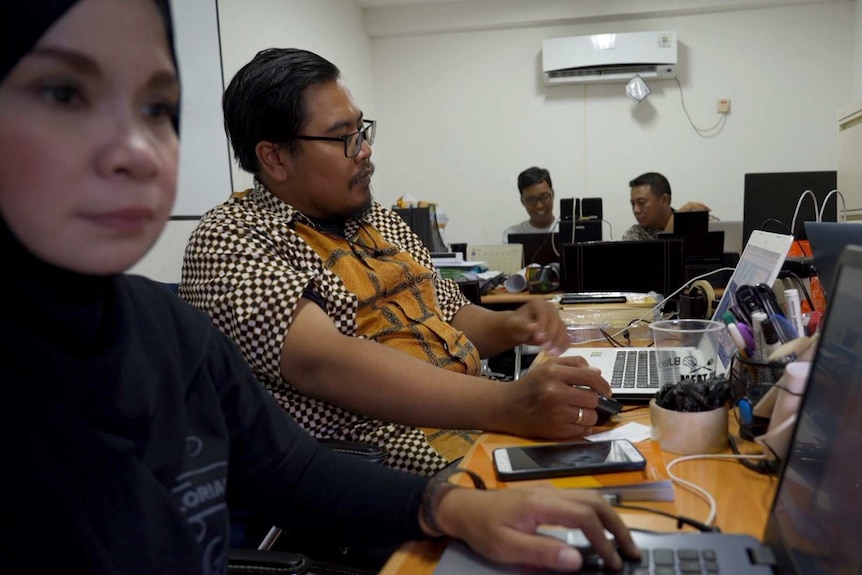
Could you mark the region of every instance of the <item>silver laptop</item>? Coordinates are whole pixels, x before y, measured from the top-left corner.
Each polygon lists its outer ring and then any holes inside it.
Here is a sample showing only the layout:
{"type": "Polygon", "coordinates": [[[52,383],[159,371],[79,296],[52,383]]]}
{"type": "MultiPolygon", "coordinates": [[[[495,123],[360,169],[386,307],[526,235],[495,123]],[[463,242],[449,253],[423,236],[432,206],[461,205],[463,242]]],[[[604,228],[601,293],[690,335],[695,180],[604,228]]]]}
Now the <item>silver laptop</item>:
{"type": "MultiPolygon", "coordinates": [[[[622,401],[645,401],[654,397],[659,388],[655,348],[647,346],[619,348],[609,347],[572,347],[563,356],[583,356],[591,366],[598,367],[611,386],[615,398],[622,401]]],[[[733,295],[738,285],[765,283],[772,286],[778,276],[793,240],[792,236],[754,230],[729,281],[712,319],[719,320],[731,304],[733,295]]],[[[718,361],[714,369],[715,375],[726,374],[736,349],[730,337],[722,337],[718,353],[718,361]]]]}
{"type": "MultiPolygon", "coordinates": [[[[629,564],[625,573],[708,573],[742,575],[856,575],[862,572],[862,466],[858,458],[862,447],[862,297],[858,288],[862,283],[862,248],[854,246],[843,251],[830,298],[830,304],[806,387],[788,456],[783,466],[762,542],[752,536],[716,533],[632,533],[643,554],[643,564],[629,564]]],[[[551,572],[520,567],[495,565],[480,558],[466,546],[457,542],[449,545],[433,575],[489,575],[503,573],[538,575],[551,572]]],[[[561,539],[574,542],[583,537],[578,530],[557,530],[561,539]]],[[[585,565],[596,565],[597,559],[584,548],[585,565]]],[[[727,513],[746,513],[744,508],[727,508],[727,513]]],[[[581,573],[601,573],[600,569],[585,568],[581,573]]]]}

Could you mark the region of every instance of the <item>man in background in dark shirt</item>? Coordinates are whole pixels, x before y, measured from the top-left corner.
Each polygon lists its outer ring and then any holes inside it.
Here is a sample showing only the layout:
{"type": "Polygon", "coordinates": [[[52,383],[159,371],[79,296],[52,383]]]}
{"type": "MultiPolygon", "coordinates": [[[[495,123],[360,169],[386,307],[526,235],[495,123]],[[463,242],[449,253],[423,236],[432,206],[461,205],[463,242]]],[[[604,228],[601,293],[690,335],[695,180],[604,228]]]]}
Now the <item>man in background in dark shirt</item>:
{"type": "Polygon", "coordinates": [[[653,240],[658,239],[658,234],[664,232],[673,232],[673,216],[675,212],[702,211],[711,211],[709,207],[699,202],[688,202],[677,210],[671,207],[671,187],[666,177],[656,172],[647,172],[628,182],[631,189],[630,203],[632,207],[632,211],[638,223],[627,230],[623,235],[622,239],[627,241],[653,240]]]}

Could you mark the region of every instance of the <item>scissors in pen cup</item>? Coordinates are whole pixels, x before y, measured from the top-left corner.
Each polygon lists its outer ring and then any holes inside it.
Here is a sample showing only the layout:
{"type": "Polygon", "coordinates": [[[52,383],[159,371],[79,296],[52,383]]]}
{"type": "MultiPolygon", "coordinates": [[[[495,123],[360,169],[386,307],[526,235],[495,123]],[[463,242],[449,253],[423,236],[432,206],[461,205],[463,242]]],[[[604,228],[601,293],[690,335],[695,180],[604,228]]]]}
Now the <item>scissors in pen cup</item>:
{"type": "Polygon", "coordinates": [[[778,304],[773,291],[765,284],[753,285],[740,285],[735,292],[735,298],[739,308],[746,317],[747,323],[751,324],[751,313],[759,311],[763,312],[769,315],[782,314],[782,310],[778,304]]]}
{"type": "Polygon", "coordinates": [[[768,285],[764,283],[760,283],[755,286],[761,297],[762,304],[766,313],[771,316],[776,315],[784,316],[784,313],[776,297],[774,290],[768,285]]]}
{"type": "Polygon", "coordinates": [[[755,286],[747,285],[740,285],[734,294],[734,298],[738,305],[738,309],[743,315],[746,323],[751,325],[752,321],[751,314],[759,311],[766,312],[759,292],[755,286]]]}

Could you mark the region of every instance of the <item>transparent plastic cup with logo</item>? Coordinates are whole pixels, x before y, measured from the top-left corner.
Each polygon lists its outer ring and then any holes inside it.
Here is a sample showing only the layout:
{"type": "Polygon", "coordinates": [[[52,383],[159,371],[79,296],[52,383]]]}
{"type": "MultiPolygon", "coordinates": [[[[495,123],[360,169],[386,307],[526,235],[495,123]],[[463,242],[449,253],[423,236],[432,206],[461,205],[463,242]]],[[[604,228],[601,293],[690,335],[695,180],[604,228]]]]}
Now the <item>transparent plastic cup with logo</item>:
{"type": "Polygon", "coordinates": [[[718,352],[725,326],[722,322],[698,319],[658,320],[650,324],[656,354],[658,375],[660,386],[674,385],[687,381],[707,381],[718,375],[718,352]]]}

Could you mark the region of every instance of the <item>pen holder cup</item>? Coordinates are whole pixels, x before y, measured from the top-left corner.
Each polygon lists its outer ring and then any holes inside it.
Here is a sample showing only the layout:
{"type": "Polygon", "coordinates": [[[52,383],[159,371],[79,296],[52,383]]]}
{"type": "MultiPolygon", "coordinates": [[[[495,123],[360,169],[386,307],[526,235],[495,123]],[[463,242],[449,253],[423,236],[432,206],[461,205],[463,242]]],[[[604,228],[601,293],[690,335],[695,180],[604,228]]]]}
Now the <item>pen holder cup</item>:
{"type": "Polygon", "coordinates": [[[769,362],[756,361],[735,354],[732,359],[730,370],[729,382],[732,402],[734,404],[744,397],[752,397],[756,399],[763,395],[771,386],[780,380],[790,360],[769,362]]]}
{"type": "Polygon", "coordinates": [[[650,427],[651,439],[656,440],[663,451],[684,455],[721,452],[728,446],[728,409],[727,404],[709,411],[695,412],[682,412],[660,407],[653,398],[649,403],[650,413],[650,427]]]}
{"type": "Polygon", "coordinates": [[[552,292],[558,289],[560,284],[559,271],[559,264],[552,263],[548,265],[539,267],[528,266],[526,269],[526,277],[529,293],[534,294],[544,294],[552,292]]]}

